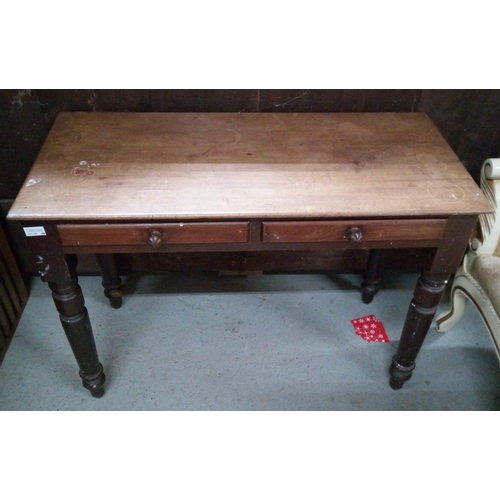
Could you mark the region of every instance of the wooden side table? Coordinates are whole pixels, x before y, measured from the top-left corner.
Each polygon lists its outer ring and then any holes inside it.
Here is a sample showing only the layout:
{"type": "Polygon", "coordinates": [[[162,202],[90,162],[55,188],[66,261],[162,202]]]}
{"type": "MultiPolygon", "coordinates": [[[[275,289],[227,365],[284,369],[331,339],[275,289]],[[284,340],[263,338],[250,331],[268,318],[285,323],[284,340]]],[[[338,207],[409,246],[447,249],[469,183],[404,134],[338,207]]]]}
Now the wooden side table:
{"type": "Polygon", "coordinates": [[[457,269],[479,214],[493,211],[484,196],[430,120],[422,113],[258,114],[167,113],[60,113],[7,218],[21,222],[43,281],[48,282],[65,331],[77,361],[83,384],[95,397],[103,396],[105,376],[97,353],[89,318],[75,271],[77,254],[97,253],[106,294],[115,308],[121,305],[120,282],[113,264],[113,253],[297,250],[344,250],[367,249],[371,251],[363,289],[363,300],[368,303],[377,291],[384,248],[428,248],[432,258],[424,264],[402,332],[399,347],[390,367],[390,385],[397,390],[408,380],[450,274],[457,269]]]}

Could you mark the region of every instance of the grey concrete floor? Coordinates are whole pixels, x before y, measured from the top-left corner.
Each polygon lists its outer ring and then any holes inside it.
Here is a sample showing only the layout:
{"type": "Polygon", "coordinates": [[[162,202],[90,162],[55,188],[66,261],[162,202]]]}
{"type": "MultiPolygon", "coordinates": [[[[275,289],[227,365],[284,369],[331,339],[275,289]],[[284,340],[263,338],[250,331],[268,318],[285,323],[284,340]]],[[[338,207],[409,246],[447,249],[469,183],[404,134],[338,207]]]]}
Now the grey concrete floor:
{"type": "MultiPolygon", "coordinates": [[[[432,326],[419,356],[413,377],[399,392],[389,388],[387,369],[396,350],[400,332],[417,278],[416,274],[387,273],[382,288],[371,305],[361,303],[359,288],[361,277],[356,274],[261,275],[241,278],[202,273],[176,273],[158,276],[135,275],[124,278],[124,306],[119,310],[111,309],[103,295],[99,277],[89,276],[79,278],[92,322],[97,345],[107,378],[106,392],[103,398],[94,400],[81,385],[78,369],[64,335],[47,286],[37,278],[32,282],[30,298],[0,372],[0,410],[424,410],[500,410],[500,367],[491,340],[476,310],[469,304],[464,318],[452,331],[440,335],[432,326]],[[390,339],[390,343],[368,343],[356,336],[350,320],[371,314],[377,316],[384,324],[390,339]]],[[[448,307],[445,298],[439,310],[448,307]]]]}

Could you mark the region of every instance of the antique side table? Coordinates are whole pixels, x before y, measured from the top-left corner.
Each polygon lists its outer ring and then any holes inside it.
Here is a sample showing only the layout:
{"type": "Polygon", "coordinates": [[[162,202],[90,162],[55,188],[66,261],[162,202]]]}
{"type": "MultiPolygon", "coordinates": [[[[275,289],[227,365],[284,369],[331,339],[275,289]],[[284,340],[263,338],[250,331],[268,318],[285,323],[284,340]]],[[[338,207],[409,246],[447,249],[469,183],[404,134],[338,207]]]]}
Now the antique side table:
{"type": "Polygon", "coordinates": [[[422,276],[418,280],[403,329],[397,352],[390,367],[390,386],[399,389],[409,378],[449,276],[457,269],[479,214],[493,211],[482,193],[430,120],[422,113],[221,114],[208,113],[60,113],[7,218],[21,223],[42,279],[49,284],[64,329],[79,366],[83,384],[96,398],[104,394],[105,376],[98,357],[90,321],[75,271],[77,254],[96,253],[102,272],[105,292],[114,307],[121,306],[120,282],[112,257],[118,253],[297,250],[371,250],[363,288],[363,301],[369,302],[378,289],[383,250],[393,248],[428,248],[431,256],[422,266],[422,276]]]}

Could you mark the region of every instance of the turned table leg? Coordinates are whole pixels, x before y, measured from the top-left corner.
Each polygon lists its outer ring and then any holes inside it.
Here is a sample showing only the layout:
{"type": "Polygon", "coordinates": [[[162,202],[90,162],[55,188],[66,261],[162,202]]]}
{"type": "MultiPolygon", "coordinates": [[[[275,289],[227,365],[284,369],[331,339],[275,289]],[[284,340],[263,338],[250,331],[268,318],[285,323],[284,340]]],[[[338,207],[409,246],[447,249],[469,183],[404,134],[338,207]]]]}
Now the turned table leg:
{"type": "Polygon", "coordinates": [[[425,338],[435,314],[439,303],[446,286],[446,279],[441,275],[434,276],[429,274],[424,273],[418,280],[402,332],[397,352],[393,359],[389,370],[390,376],[390,386],[394,389],[398,389],[402,388],[405,382],[411,378],[415,365],[416,358],[425,338]]]}
{"type": "Polygon", "coordinates": [[[104,294],[109,300],[112,307],[116,309],[120,308],[122,305],[122,293],[121,280],[118,275],[113,254],[97,254],[96,256],[102,277],[102,285],[104,288],[104,294]]]}
{"type": "Polygon", "coordinates": [[[374,296],[379,290],[385,262],[385,252],[381,249],[372,249],[369,254],[368,264],[361,287],[362,293],[362,303],[368,304],[372,302],[374,296]]]}
{"type": "Polygon", "coordinates": [[[103,368],[99,360],[91,325],[81,289],[79,285],[75,270],[76,266],[76,257],[69,255],[66,259],[71,279],[49,282],[54,302],[59,313],[62,325],[80,369],[80,375],[84,387],[89,390],[92,396],[99,398],[103,396],[105,379],[103,368]]]}
{"type": "Polygon", "coordinates": [[[406,381],[410,379],[415,366],[415,361],[435,314],[450,275],[456,271],[465,252],[477,219],[477,215],[467,215],[465,216],[453,216],[448,219],[439,244],[436,249],[431,262],[424,267],[424,271],[417,283],[402,332],[397,352],[393,359],[389,370],[390,376],[390,384],[393,389],[400,389],[406,381]]]}

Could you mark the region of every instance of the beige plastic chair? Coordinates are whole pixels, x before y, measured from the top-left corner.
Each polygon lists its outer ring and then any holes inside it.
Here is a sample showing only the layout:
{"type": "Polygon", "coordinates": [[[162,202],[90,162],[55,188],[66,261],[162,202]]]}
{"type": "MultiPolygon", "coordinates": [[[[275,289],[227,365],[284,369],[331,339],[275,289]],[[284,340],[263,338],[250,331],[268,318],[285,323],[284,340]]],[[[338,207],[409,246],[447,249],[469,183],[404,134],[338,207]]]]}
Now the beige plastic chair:
{"type": "Polygon", "coordinates": [[[436,327],[439,332],[445,332],[452,328],[460,319],[464,313],[467,299],[473,303],[480,313],[490,333],[500,361],[500,159],[489,159],[484,162],[481,172],[481,188],[487,198],[495,208],[495,214],[481,215],[479,219],[478,235],[471,240],[468,250],[459,269],[456,274],[452,285],[451,296],[451,310],[438,316],[436,320],[436,327]]]}

